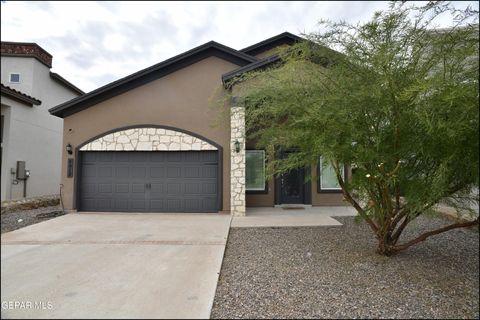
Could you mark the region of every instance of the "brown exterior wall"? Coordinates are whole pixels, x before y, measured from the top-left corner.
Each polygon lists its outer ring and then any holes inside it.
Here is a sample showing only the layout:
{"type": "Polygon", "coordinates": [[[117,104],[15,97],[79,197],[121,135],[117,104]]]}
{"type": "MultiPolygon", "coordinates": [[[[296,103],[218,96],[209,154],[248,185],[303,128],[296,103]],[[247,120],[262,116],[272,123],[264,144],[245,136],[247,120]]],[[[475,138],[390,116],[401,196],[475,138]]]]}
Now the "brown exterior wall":
{"type": "Polygon", "coordinates": [[[273,180],[269,180],[271,181],[268,181],[268,188],[267,186],[268,193],[264,194],[249,194],[247,191],[246,198],[246,206],[249,207],[273,207],[274,205],[275,185],[273,180]]]}
{"type": "MultiPolygon", "coordinates": [[[[117,128],[135,125],[153,124],[179,128],[198,134],[215,142],[223,147],[223,211],[230,211],[230,120],[228,110],[218,110],[221,108],[212,106],[211,99],[214,95],[222,92],[221,75],[239,67],[236,65],[216,57],[209,57],[157,80],[151,82],[67,117],[64,120],[64,146],[69,143],[75,148],[96,136],[117,128]],[[220,116],[222,121],[217,121],[220,116]]],[[[62,182],[64,186],[64,204],[67,209],[75,209],[74,199],[76,178],[66,178],[67,158],[73,158],[75,154],[68,157],[67,152],[63,149],[62,168],[62,182]]]]}

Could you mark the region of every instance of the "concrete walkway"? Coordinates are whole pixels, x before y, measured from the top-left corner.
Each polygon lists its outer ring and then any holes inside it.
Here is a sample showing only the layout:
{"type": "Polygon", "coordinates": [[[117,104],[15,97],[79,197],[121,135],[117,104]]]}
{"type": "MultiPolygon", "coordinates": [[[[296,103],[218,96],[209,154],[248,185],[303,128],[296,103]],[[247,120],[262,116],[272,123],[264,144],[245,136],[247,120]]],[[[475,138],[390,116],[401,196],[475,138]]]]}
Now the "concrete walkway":
{"type": "Polygon", "coordinates": [[[330,207],[308,207],[300,209],[289,209],[265,207],[247,208],[246,217],[233,217],[231,227],[289,227],[312,226],[339,226],[343,225],[332,217],[339,216],[352,216],[356,215],[356,211],[352,207],[340,206],[330,207]]]}
{"type": "Polygon", "coordinates": [[[227,215],[207,215],[117,214],[71,214],[1,235],[1,272],[2,318],[209,318],[225,248],[231,218],[227,215]]]}

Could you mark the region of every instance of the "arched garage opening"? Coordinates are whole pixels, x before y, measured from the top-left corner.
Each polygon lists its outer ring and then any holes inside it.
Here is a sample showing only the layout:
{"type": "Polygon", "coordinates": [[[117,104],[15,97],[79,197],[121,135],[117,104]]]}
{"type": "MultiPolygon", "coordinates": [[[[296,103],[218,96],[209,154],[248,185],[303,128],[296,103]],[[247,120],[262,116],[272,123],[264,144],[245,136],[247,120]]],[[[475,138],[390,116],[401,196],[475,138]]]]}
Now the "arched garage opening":
{"type": "Polygon", "coordinates": [[[79,211],[114,212],[216,212],[221,210],[222,170],[222,147],[212,141],[197,134],[176,128],[154,125],[145,125],[115,129],[90,139],[77,148],[78,169],[77,180],[77,207],[79,211]]]}

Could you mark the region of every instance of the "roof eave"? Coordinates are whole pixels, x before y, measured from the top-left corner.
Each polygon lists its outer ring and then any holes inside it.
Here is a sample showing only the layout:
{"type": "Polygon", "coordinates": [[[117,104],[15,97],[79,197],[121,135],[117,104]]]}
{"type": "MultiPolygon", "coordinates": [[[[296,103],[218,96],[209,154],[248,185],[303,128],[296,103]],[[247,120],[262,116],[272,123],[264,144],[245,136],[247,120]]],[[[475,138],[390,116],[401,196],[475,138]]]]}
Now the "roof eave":
{"type": "Polygon", "coordinates": [[[240,50],[240,52],[246,53],[252,55],[254,55],[262,52],[267,50],[269,49],[261,50],[264,48],[269,46],[270,44],[284,40],[288,40],[288,42],[293,42],[305,40],[305,39],[291,33],[287,32],[284,32],[280,34],[264,40],[252,45],[240,50]]]}
{"type": "Polygon", "coordinates": [[[50,71],[50,77],[55,80],[60,84],[67,88],[76,93],[79,95],[81,95],[85,94],[85,92],[79,88],[74,85],[70,82],[58,74],[50,71]]]}
{"type": "Polygon", "coordinates": [[[222,81],[225,87],[231,81],[235,78],[245,73],[264,68],[276,62],[281,61],[281,57],[278,55],[274,55],[259,61],[255,62],[222,75],[222,81]]]}
{"type": "Polygon", "coordinates": [[[1,95],[3,95],[7,97],[15,100],[24,104],[29,105],[27,106],[40,105],[41,101],[15,90],[8,87],[2,85],[1,90],[1,95]]]}

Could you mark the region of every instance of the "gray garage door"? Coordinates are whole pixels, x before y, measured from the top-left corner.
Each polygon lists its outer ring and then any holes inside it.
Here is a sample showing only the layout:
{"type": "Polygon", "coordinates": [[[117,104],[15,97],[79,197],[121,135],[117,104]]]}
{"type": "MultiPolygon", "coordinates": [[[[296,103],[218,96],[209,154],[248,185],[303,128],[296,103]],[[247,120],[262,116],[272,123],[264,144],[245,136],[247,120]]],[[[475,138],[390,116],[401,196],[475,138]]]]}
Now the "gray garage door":
{"type": "Polygon", "coordinates": [[[79,210],[83,211],[113,211],[136,212],[214,212],[219,210],[218,169],[218,151],[208,151],[128,152],[92,152],[80,152],[79,210]]]}

